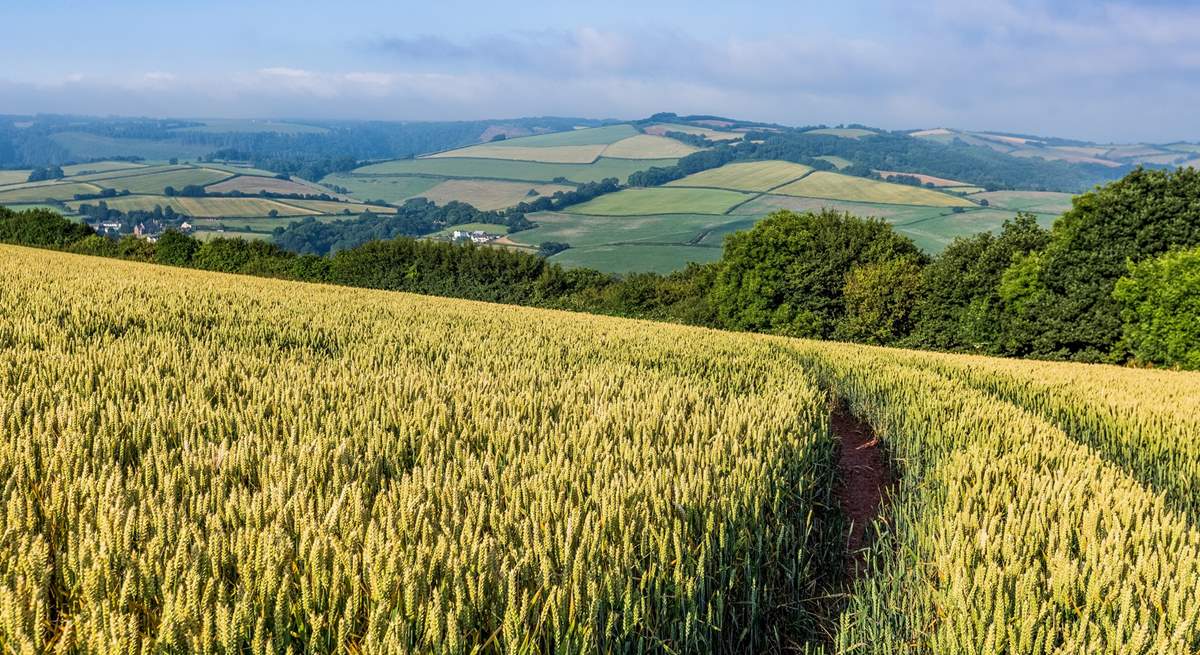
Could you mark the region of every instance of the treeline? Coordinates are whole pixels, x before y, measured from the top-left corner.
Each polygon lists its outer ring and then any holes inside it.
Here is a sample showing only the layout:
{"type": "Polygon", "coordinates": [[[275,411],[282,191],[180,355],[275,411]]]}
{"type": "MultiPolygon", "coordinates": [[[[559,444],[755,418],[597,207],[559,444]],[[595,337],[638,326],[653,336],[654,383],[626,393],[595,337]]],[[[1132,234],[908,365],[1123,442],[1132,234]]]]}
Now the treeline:
{"type": "Polygon", "coordinates": [[[0,209],[0,241],[217,270],[672,321],[720,328],[918,348],[1097,362],[1127,362],[1200,368],[1200,211],[1200,173],[1188,168],[1173,172],[1138,170],[1117,182],[1077,198],[1074,206],[1047,232],[1028,214],[1006,223],[1000,232],[959,239],[933,259],[885,223],[834,212],[772,214],[748,231],[729,236],[721,261],[668,275],[638,274],[620,277],[585,269],[564,269],[538,256],[505,250],[401,238],[367,243],[325,256],[292,253],[274,244],[221,239],[205,243],[171,232],[154,244],[128,237],[115,242],[43,209],[20,213],[0,209]]]}
{"type": "Polygon", "coordinates": [[[1015,157],[989,148],[958,144],[947,145],[895,133],[882,133],[858,139],[788,130],[748,133],[747,140],[762,140],[754,146],[752,159],[779,159],[804,163],[809,159],[824,155],[841,157],[851,161],[864,170],[918,171],[924,174],[967,182],[991,189],[1015,189],[1069,192],[1080,192],[1121,176],[1130,169],[1116,169],[1098,165],[1015,157]]]}
{"type": "Polygon", "coordinates": [[[326,131],[298,133],[259,132],[225,132],[190,130],[184,128],[203,126],[200,122],[170,120],[40,115],[0,117],[0,167],[23,168],[72,163],[73,154],[53,139],[58,132],[85,132],[115,139],[139,139],[178,143],[184,146],[201,146],[220,158],[248,162],[256,167],[318,180],[328,173],[346,169],[347,162],[403,158],[474,143],[487,128],[498,125],[528,129],[570,130],[579,125],[599,125],[605,122],[591,119],[539,117],[497,121],[400,122],[378,121],[303,121],[326,131]]]}
{"type": "Polygon", "coordinates": [[[376,214],[367,212],[353,218],[324,222],[309,218],[274,229],[274,242],[287,250],[301,253],[322,255],[352,248],[371,241],[426,235],[451,226],[472,223],[488,223],[505,225],[511,231],[519,231],[533,226],[521,211],[481,211],[466,203],[452,201],[440,206],[423,198],[413,198],[398,207],[395,214],[376,214]]]}
{"type": "Polygon", "coordinates": [[[737,161],[764,160],[782,160],[803,164],[819,170],[836,170],[835,166],[818,157],[837,156],[852,161],[853,165],[839,171],[843,174],[876,178],[875,170],[910,171],[967,182],[993,190],[1014,189],[1079,192],[1118,177],[1129,170],[1095,165],[1015,157],[982,147],[940,144],[900,134],[882,132],[871,136],[854,139],[825,134],[812,134],[802,129],[773,129],[769,131],[748,132],[742,141],[718,144],[711,148],[683,157],[672,167],[656,167],[632,174],[628,181],[631,186],[658,186],[691,174],[737,161]]]}

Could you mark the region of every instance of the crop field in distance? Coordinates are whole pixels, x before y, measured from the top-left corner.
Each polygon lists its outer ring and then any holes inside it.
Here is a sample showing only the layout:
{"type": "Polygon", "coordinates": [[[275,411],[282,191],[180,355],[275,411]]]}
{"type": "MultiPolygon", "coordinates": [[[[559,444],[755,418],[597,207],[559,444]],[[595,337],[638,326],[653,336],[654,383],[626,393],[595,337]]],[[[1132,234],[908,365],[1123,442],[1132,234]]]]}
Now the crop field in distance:
{"type": "Polygon", "coordinates": [[[50,200],[64,202],[61,206],[47,205],[59,211],[77,212],[82,203],[94,205],[102,201],[111,209],[122,211],[152,211],[155,207],[168,208],[195,219],[238,218],[260,218],[264,221],[274,221],[273,225],[257,224],[256,239],[278,226],[286,226],[293,217],[331,215],[340,217],[370,211],[377,213],[395,213],[395,208],[363,203],[340,195],[323,186],[302,180],[283,180],[266,171],[226,165],[156,164],[133,164],[101,161],[64,167],[65,178],[29,183],[23,179],[0,185],[0,204],[12,207],[41,203],[50,200]],[[184,197],[163,195],[167,185],[179,190],[194,185],[214,193],[243,192],[248,197],[184,197]],[[255,196],[259,191],[303,195],[328,195],[340,201],[296,199],[271,199],[255,196]],[[96,199],[74,200],[77,194],[99,194],[104,188],[131,194],[96,199]],[[272,211],[276,212],[278,219],[269,218],[272,211]]]}
{"type": "Polygon", "coordinates": [[[226,275],[0,245],[0,396],[1,526],[9,547],[0,550],[0,638],[16,651],[263,651],[324,652],[620,652],[664,648],[676,652],[860,652],[862,643],[892,653],[1035,652],[1052,643],[1085,653],[1189,653],[1200,640],[1200,497],[1200,374],[941,354],[718,331],[635,320],[226,275]],[[810,601],[826,591],[844,528],[822,510],[833,501],[836,443],[828,413],[836,396],[874,426],[899,466],[889,512],[906,520],[875,524],[870,576],[845,589],[836,607],[810,601]]]}
{"type": "Polygon", "coordinates": [[[127,176],[105,178],[95,182],[105,187],[145,194],[161,194],[168,185],[178,190],[190,185],[203,186],[229,178],[231,174],[219,170],[196,167],[189,167],[184,169],[155,173],[136,172],[127,176]]]}
{"type": "Polygon", "coordinates": [[[625,215],[629,216],[676,213],[696,213],[721,214],[737,204],[753,197],[749,194],[734,191],[717,189],[673,188],[658,187],[654,188],[632,188],[600,196],[588,202],[569,207],[567,212],[591,215],[625,215]]]}
{"type": "Polygon", "coordinates": [[[927,206],[970,207],[976,206],[967,200],[927,189],[883,182],[824,171],[816,171],[795,182],[777,189],[773,193],[777,194],[850,201],[927,206]]]}
{"type": "Polygon", "coordinates": [[[367,165],[354,170],[353,174],[363,176],[420,175],[440,178],[468,178],[539,182],[551,183],[557,178],[563,178],[575,183],[595,182],[612,176],[624,182],[630,174],[656,166],[663,167],[673,166],[677,159],[645,160],[613,159],[601,157],[591,164],[550,164],[538,162],[472,158],[431,158],[390,161],[367,165]]]}
{"type": "Polygon", "coordinates": [[[660,187],[625,190],[567,208],[565,212],[531,214],[538,227],[511,235],[512,241],[533,246],[543,241],[567,243],[573,247],[552,256],[551,261],[567,266],[593,266],[608,272],[652,271],[665,272],[681,269],[688,263],[717,260],[725,237],[737,230],[749,229],[761,217],[779,209],[814,211],[826,208],[884,220],[929,253],[939,253],[957,237],[998,229],[1018,211],[1034,212],[1039,223],[1048,227],[1056,216],[1069,207],[1070,194],[1031,192],[979,193],[979,187],[949,187],[941,191],[819,171],[799,164],[781,161],[736,162],[697,173],[660,187]],[[979,198],[988,199],[990,207],[979,204],[979,198]],[[653,247],[656,257],[647,257],[653,247]]]}
{"type": "Polygon", "coordinates": [[[482,210],[502,209],[513,206],[523,201],[531,200],[543,195],[552,195],[556,192],[572,190],[576,187],[558,184],[539,184],[494,180],[448,179],[420,193],[419,196],[441,205],[451,201],[466,202],[482,210]]]}
{"type": "Polygon", "coordinates": [[[729,141],[743,139],[743,134],[692,125],[685,125],[666,123],[659,123],[644,127],[644,133],[661,136],[669,132],[678,132],[702,136],[712,141],[729,141]]]}
{"type": "MultiPolygon", "coordinates": [[[[624,183],[631,173],[655,167],[670,167],[682,157],[697,151],[697,147],[650,132],[643,133],[629,123],[496,140],[430,154],[421,157],[368,164],[348,173],[333,174],[321,181],[326,184],[344,187],[360,199],[379,199],[393,202],[423,196],[440,203],[456,200],[470,203],[481,209],[504,209],[534,196],[527,195],[531,188],[543,195],[567,188],[564,184],[577,185],[613,177],[624,183]],[[531,187],[529,182],[561,185],[554,187],[531,187]]],[[[704,133],[707,128],[693,128],[704,133]]]]}
{"type": "Polygon", "coordinates": [[[836,136],[846,138],[861,138],[875,135],[876,131],[858,128],[822,128],[820,129],[809,130],[806,134],[836,136]]]}
{"type": "Polygon", "coordinates": [[[516,146],[517,140],[478,145],[430,155],[424,158],[476,158],[525,161],[541,163],[586,164],[593,162],[605,151],[607,145],[571,145],[547,147],[516,146]]]}
{"type": "Polygon", "coordinates": [[[314,185],[293,180],[285,180],[274,177],[269,177],[250,175],[240,175],[207,186],[207,191],[222,193],[237,191],[249,194],[256,194],[263,191],[280,194],[317,195],[321,193],[329,193],[328,189],[314,185]]]}
{"type": "Polygon", "coordinates": [[[810,167],[800,164],[782,161],[755,161],[731,163],[717,168],[705,170],[671,182],[666,185],[672,187],[707,187],[752,192],[764,192],[799,179],[812,172],[810,167]]]}
{"type": "MultiPolygon", "coordinates": [[[[152,211],[156,206],[171,207],[177,212],[189,216],[200,218],[233,217],[266,217],[272,210],[277,211],[280,216],[300,216],[321,214],[323,212],[304,208],[283,201],[260,198],[192,198],[143,195],[133,195],[104,199],[110,208],[121,211],[152,211]]],[[[96,204],[96,200],[67,202],[68,206],[78,210],[79,205],[85,203],[96,204]]]]}

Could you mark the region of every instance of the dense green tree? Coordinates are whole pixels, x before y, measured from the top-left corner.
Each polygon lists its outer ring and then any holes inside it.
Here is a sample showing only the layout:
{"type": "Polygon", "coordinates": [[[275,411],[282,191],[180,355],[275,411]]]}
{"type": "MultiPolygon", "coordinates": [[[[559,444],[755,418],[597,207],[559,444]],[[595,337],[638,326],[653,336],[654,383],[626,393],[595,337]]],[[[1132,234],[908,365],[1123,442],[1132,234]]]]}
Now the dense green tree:
{"type": "Polygon", "coordinates": [[[1186,167],[1173,172],[1137,169],[1122,179],[1075,198],[1072,208],[1054,224],[1049,243],[1038,257],[1025,259],[1019,276],[1014,274],[1011,281],[1032,284],[1027,294],[1017,294],[1008,314],[1021,328],[1015,333],[1012,353],[1095,361],[1118,361],[1126,355],[1118,349],[1123,326],[1118,305],[1112,294],[1117,280],[1127,272],[1127,262],[1139,262],[1175,248],[1200,245],[1200,171],[1186,167]]]}
{"type": "Polygon", "coordinates": [[[841,339],[879,345],[894,344],[912,332],[916,304],[921,294],[922,276],[921,267],[915,258],[906,257],[856,266],[847,276],[843,294],[847,314],[834,332],[841,339]]]}
{"type": "Polygon", "coordinates": [[[1200,370],[1200,247],[1191,250],[1175,251],[1130,266],[1128,274],[1116,282],[1114,296],[1122,309],[1124,345],[1139,362],[1200,370]]]}
{"type": "Polygon", "coordinates": [[[1021,213],[1014,219],[1005,222],[999,234],[984,233],[956,239],[923,270],[923,293],[917,307],[915,332],[907,343],[917,347],[950,350],[975,350],[993,353],[1004,352],[1007,330],[999,288],[1001,277],[1016,257],[1044,248],[1049,238],[1048,232],[1040,227],[1032,214],[1021,213]]]}
{"type": "Polygon", "coordinates": [[[830,337],[845,313],[843,291],[847,275],[856,266],[907,257],[920,261],[923,257],[911,240],[895,232],[890,225],[878,220],[858,218],[845,213],[823,210],[818,213],[777,212],[765,218],[748,231],[732,234],[726,240],[724,253],[713,291],[714,304],[722,323],[730,328],[811,337],[830,337]]]}
{"type": "Polygon", "coordinates": [[[16,212],[4,207],[0,206],[0,242],[12,243],[42,247],[64,247],[94,233],[92,229],[85,224],[74,222],[64,218],[56,212],[43,209],[35,209],[16,212]]]}
{"type": "Polygon", "coordinates": [[[187,266],[191,265],[193,257],[201,245],[198,240],[174,230],[168,230],[161,235],[156,243],[154,261],[164,264],[178,266],[187,266]]]}

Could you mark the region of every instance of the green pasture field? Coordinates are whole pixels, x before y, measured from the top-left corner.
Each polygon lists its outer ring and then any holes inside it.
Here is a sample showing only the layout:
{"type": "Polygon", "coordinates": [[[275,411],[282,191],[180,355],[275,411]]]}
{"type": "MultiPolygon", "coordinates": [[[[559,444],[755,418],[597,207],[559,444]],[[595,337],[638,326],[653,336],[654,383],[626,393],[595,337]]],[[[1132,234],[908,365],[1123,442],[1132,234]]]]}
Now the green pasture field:
{"type": "MultiPolygon", "coordinates": [[[[896,231],[909,237],[923,250],[932,254],[938,254],[956,238],[970,236],[980,232],[998,232],[1005,221],[1015,218],[1016,212],[994,209],[979,209],[956,213],[952,212],[903,222],[893,222],[896,231]]],[[[1048,229],[1058,215],[1055,214],[1036,214],[1038,223],[1048,229]]]]}
{"type": "Polygon", "coordinates": [[[198,127],[178,128],[177,132],[232,133],[251,133],[268,132],[292,135],[299,134],[317,134],[330,132],[327,128],[316,126],[269,120],[243,119],[191,119],[197,122],[204,122],[203,126],[198,127]]]}
{"type": "Polygon", "coordinates": [[[484,211],[512,207],[523,201],[533,200],[541,196],[548,196],[560,191],[564,192],[572,190],[576,187],[558,184],[538,184],[534,183],[493,180],[449,179],[424,191],[419,195],[439,205],[454,201],[469,203],[476,208],[484,211]],[[529,196],[530,190],[536,191],[537,195],[529,196]]]}
{"type": "MultiPolygon", "coordinates": [[[[223,193],[238,191],[249,194],[255,194],[265,191],[273,193],[309,195],[325,193],[333,194],[333,192],[318,185],[300,181],[279,179],[273,176],[249,175],[242,174],[206,186],[206,190],[210,192],[223,193]]],[[[217,169],[225,173],[225,169],[217,169]]]]}
{"type": "Polygon", "coordinates": [[[787,210],[799,212],[816,211],[823,209],[846,212],[859,217],[874,217],[886,220],[925,217],[939,214],[948,210],[944,208],[865,203],[815,198],[766,194],[734,209],[730,214],[743,215],[763,215],[780,210],[787,210]]]}
{"type": "MultiPolygon", "coordinates": [[[[734,213],[757,217],[782,209],[800,212],[827,209],[846,212],[862,218],[878,218],[893,225],[897,231],[913,239],[918,246],[930,253],[938,253],[955,238],[970,236],[979,232],[997,230],[1005,220],[1015,218],[1017,211],[995,208],[972,208],[956,214],[952,208],[863,203],[770,195],[765,195],[737,208],[734,213]]],[[[1050,212],[1037,215],[1039,222],[1048,227],[1058,213],[1050,212]]]]}
{"type": "Polygon", "coordinates": [[[168,139],[162,140],[115,138],[81,132],[59,132],[49,136],[53,141],[68,150],[73,157],[80,159],[101,159],[107,157],[139,156],[149,160],[166,160],[172,158],[195,159],[214,150],[212,146],[185,143],[181,140],[168,139]]]}
{"type": "Polygon", "coordinates": [[[25,203],[35,203],[47,200],[60,200],[65,201],[72,200],[76,194],[92,194],[97,193],[102,189],[94,184],[85,183],[61,182],[54,184],[31,186],[20,188],[0,190],[0,204],[25,203]]]}
{"type": "Polygon", "coordinates": [[[716,188],[752,192],[763,192],[796,180],[812,172],[810,167],[800,164],[782,161],[755,161],[731,163],[714,169],[702,171],[668,183],[666,187],[699,187],[716,188]]]}
{"type": "Polygon", "coordinates": [[[538,147],[520,146],[504,141],[478,145],[430,155],[422,159],[454,158],[463,157],[535,162],[557,164],[586,164],[594,162],[608,146],[603,144],[591,145],[578,145],[547,147],[538,147]]]}
{"type": "Polygon", "coordinates": [[[664,274],[683,269],[690,263],[708,263],[720,260],[722,248],[673,245],[643,244],[614,246],[598,246],[583,248],[570,248],[551,257],[549,261],[568,267],[590,268],[612,273],[653,272],[664,274]]]}
{"type": "MultiPolygon", "coordinates": [[[[624,183],[630,174],[653,167],[669,167],[677,163],[678,159],[640,160],[612,159],[603,157],[590,164],[552,164],[504,160],[472,158],[436,158],[388,161],[368,165],[355,170],[354,175],[421,175],[446,178],[471,178],[542,182],[550,182],[560,177],[576,183],[594,182],[605,178],[614,177],[624,183]]],[[[340,184],[327,178],[330,183],[340,184]]]]}
{"type": "Polygon", "coordinates": [[[166,186],[170,186],[180,190],[189,185],[204,186],[227,178],[231,175],[223,171],[201,168],[186,168],[159,173],[138,174],[121,177],[105,178],[94,182],[102,186],[119,190],[126,190],[136,194],[161,194],[166,186]]]}
{"type": "Polygon", "coordinates": [[[847,138],[861,138],[875,135],[876,132],[869,130],[857,128],[823,128],[821,129],[809,130],[804,134],[825,135],[837,136],[847,138]]]}
{"type": "Polygon", "coordinates": [[[202,241],[208,241],[219,238],[233,239],[260,240],[266,241],[272,239],[272,235],[268,233],[248,231],[226,230],[222,232],[213,230],[196,230],[191,234],[196,238],[202,241]]]}
{"type": "Polygon", "coordinates": [[[71,176],[83,175],[93,173],[106,173],[114,171],[134,170],[147,167],[147,165],[143,163],[120,161],[98,161],[89,163],[67,165],[62,167],[64,174],[70,177],[71,176]]]}
{"type": "Polygon", "coordinates": [[[192,170],[193,167],[187,164],[177,165],[151,165],[138,168],[121,170],[113,170],[89,173],[85,172],[70,177],[67,181],[82,182],[92,182],[145,175],[151,175],[177,171],[183,171],[192,170]]]}
{"type": "Polygon", "coordinates": [[[797,181],[775,190],[776,194],[862,202],[928,206],[949,206],[974,207],[973,203],[961,198],[927,189],[822,171],[817,171],[797,181]]]}
{"type": "Polygon", "coordinates": [[[234,174],[249,176],[257,176],[272,177],[277,174],[275,172],[248,166],[240,166],[232,164],[205,162],[204,167],[225,171],[234,174]]]}
{"type": "Polygon", "coordinates": [[[74,215],[71,210],[55,204],[39,203],[21,203],[17,204],[9,204],[3,205],[8,209],[14,211],[19,211],[36,210],[40,209],[52,211],[68,216],[74,215]]]}
{"type": "Polygon", "coordinates": [[[607,246],[637,243],[648,244],[685,245],[701,243],[707,233],[718,230],[731,223],[745,224],[749,217],[705,214],[668,214],[632,216],[586,215],[561,212],[542,212],[529,215],[529,219],[537,224],[535,228],[514,233],[509,238],[515,242],[534,246],[547,241],[564,242],[576,247],[607,246]]]}
{"type": "Polygon", "coordinates": [[[380,200],[391,203],[400,203],[409,198],[418,196],[441,183],[445,178],[397,175],[393,176],[363,176],[339,173],[327,176],[322,179],[322,183],[346,188],[351,195],[358,199],[370,201],[380,200]]]}
{"type": "Polygon", "coordinates": [[[996,191],[973,194],[971,198],[977,200],[987,200],[990,208],[994,209],[998,208],[1011,210],[1028,211],[1039,213],[1060,214],[1070,210],[1072,206],[1072,194],[1055,192],[1023,191],[996,191]]]}
{"type": "Polygon", "coordinates": [[[654,214],[721,214],[738,204],[752,198],[751,194],[719,189],[708,189],[654,187],[628,189],[600,196],[588,202],[570,207],[567,212],[588,215],[636,216],[654,214]]]}

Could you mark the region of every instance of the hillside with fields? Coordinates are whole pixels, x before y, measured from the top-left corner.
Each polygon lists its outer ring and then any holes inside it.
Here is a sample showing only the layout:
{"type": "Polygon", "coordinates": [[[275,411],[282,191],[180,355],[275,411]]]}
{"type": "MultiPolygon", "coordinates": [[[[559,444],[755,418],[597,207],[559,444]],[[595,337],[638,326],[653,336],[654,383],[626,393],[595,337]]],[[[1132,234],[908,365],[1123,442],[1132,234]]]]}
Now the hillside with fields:
{"type": "Polygon", "coordinates": [[[941,253],[955,239],[998,230],[1020,212],[1031,213],[1045,228],[1070,207],[1073,194],[1142,166],[1165,168],[1193,163],[1187,143],[1100,145],[1056,139],[942,129],[890,132],[859,125],[791,127],[715,117],[661,114],[631,122],[543,119],[395,125],[218,119],[141,121],[42,117],[20,123],[22,138],[45,134],[74,156],[124,156],[61,166],[61,177],[31,181],[39,167],[0,171],[0,204],[19,209],[45,206],[130,231],[143,213],[166,212],[180,220],[154,223],[159,228],[177,228],[185,221],[200,237],[231,236],[274,241],[312,253],[359,244],[364,235],[450,237],[453,224],[485,225],[489,246],[546,253],[554,263],[615,273],[670,272],[720,259],[727,236],[747,229],[772,212],[835,210],[886,221],[929,254],[941,253]],[[431,221],[365,230],[364,223],[402,214],[404,204],[425,201],[445,210],[431,221]],[[121,146],[95,149],[78,144],[103,142],[121,146]]]}
{"type": "Polygon", "coordinates": [[[269,651],[528,652],[856,652],[867,642],[884,652],[1037,652],[1050,643],[1089,653],[1191,652],[1200,641],[1200,534],[1196,531],[1200,376],[1190,373],[991,359],[733,333],[614,318],[238,276],[0,245],[0,421],[1,521],[9,548],[0,549],[0,640],[31,652],[62,650],[269,651]]]}

